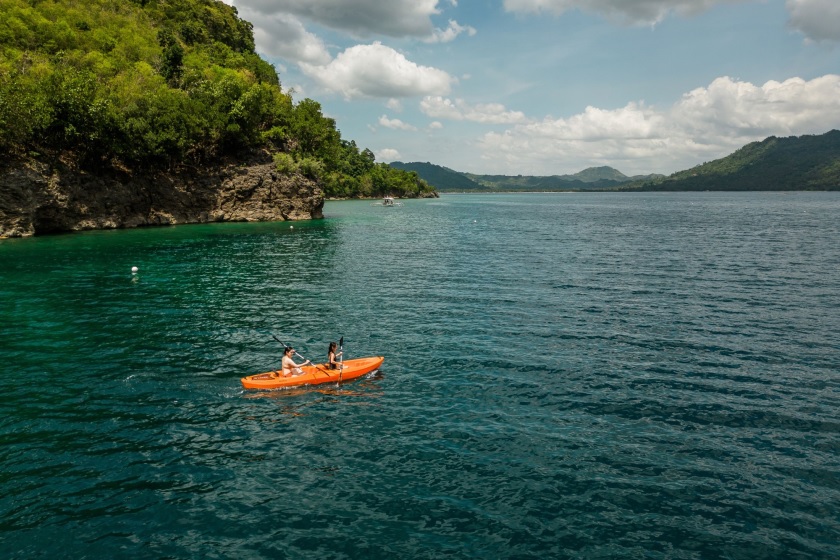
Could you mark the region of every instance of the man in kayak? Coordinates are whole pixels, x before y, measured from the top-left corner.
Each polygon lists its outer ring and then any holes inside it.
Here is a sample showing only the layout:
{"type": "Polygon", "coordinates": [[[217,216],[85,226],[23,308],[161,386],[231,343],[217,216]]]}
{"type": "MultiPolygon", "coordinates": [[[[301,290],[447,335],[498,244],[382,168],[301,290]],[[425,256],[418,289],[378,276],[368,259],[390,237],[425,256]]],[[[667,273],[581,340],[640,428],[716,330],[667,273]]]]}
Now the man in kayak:
{"type": "Polygon", "coordinates": [[[286,347],[284,351],[284,355],[282,359],[282,377],[297,376],[303,374],[301,367],[313,363],[309,360],[308,360],[301,364],[295,363],[292,357],[295,353],[294,347],[286,347]]]}

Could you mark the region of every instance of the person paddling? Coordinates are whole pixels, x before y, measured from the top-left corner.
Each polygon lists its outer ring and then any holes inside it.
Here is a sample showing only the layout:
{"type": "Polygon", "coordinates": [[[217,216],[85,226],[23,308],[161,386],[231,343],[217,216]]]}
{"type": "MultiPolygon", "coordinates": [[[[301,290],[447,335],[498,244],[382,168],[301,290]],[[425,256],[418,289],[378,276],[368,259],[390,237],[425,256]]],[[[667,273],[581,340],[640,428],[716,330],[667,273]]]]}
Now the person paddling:
{"type": "Polygon", "coordinates": [[[301,367],[313,363],[309,360],[308,360],[298,365],[291,357],[296,353],[293,347],[286,347],[284,351],[284,355],[282,359],[282,376],[285,377],[302,375],[304,373],[301,367]]]}
{"type": "Polygon", "coordinates": [[[337,346],[336,342],[330,342],[329,346],[328,355],[328,365],[329,369],[339,369],[340,363],[336,360],[344,353],[341,351],[336,353],[337,346]]]}

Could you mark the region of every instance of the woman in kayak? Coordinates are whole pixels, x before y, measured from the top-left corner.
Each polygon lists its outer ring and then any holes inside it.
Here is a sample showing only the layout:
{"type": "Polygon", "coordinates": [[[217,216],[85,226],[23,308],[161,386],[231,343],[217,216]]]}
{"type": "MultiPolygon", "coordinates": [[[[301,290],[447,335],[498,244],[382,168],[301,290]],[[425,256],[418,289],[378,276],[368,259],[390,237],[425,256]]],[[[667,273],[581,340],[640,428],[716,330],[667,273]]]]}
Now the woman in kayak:
{"type": "Polygon", "coordinates": [[[329,369],[339,369],[339,363],[335,360],[343,354],[343,352],[339,352],[336,355],[337,344],[334,342],[330,342],[329,346],[328,355],[328,365],[329,369]]]}
{"type": "Polygon", "coordinates": [[[295,376],[303,374],[301,367],[312,363],[309,359],[301,364],[296,364],[292,358],[295,352],[294,348],[286,346],[282,360],[282,373],[283,377],[295,376]]]}

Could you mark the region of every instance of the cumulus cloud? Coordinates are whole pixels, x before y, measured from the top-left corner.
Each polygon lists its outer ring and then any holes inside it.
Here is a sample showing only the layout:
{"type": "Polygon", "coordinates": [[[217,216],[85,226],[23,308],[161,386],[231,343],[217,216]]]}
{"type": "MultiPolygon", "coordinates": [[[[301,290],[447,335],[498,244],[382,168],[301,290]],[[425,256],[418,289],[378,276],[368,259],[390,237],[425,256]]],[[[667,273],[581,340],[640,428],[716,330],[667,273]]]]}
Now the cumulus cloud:
{"type": "Polygon", "coordinates": [[[559,15],[567,11],[577,9],[581,11],[599,14],[609,19],[632,24],[654,24],[663,20],[672,12],[686,16],[690,16],[704,11],[717,4],[741,2],[749,0],[504,0],[504,6],[507,11],[515,13],[536,13],[545,12],[559,15]]]}
{"type": "Polygon", "coordinates": [[[436,130],[444,128],[443,124],[438,121],[432,121],[429,125],[429,129],[432,130],[436,130]]]}
{"type": "Polygon", "coordinates": [[[427,37],[423,40],[428,43],[442,43],[451,42],[461,34],[466,32],[469,36],[473,36],[477,33],[476,29],[470,26],[463,26],[457,23],[457,21],[449,20],[449,27],[445,30],[435,29],[431,36],[427,37]]]}
{"type": "Polygon", "coordinates": [[[759,86],[725,77],[716,79],[708,86],[688,92],[672,107],[662,110],[639,103],[630,103],[622,108],[610,110],[588,107],[584,112],[565,119],[546,118],[541,121],[519,125],[500,133],[494,132],[484,135],[480,142],[483,158],[510,168],[555,173],[561,161],[585,162],[589,165],[612,165],[627,173],[671,172],[724,156],[747,143],[768,137],[824,133],[833,128],[840,128],[840,75],[827,75],[810,81],[794,78],[781,82],[771,81],[759,86]]]}
{"type": "MultiPolygon", "coordinates": [[[[294,61],[300,61],[313,64],[326,64],[332,59],[323,41],[313,34],[306,31],[302,23],[297,18],[283,13],[259,18],[259,25],[254,27],[254,37],[262,52],[268,55],[294,61]]],[[[247,9],[243,9],[241,15],[247,19],[249,15],[247,9]]]]}
{"type": "Polygon", "coordinates": [[[375,152],[376,160],[388,163],[394,161],[401,159],[401,155],[399,151],[395,149],[391,148],[385,148],[375,152]]]}
{"type": "Polygon", "coordinates": [[[291,14],[312,22],[359,37],[367,37],[378,34],[394,37],[425,37],[433,34],[432,16],[440,13],[438,0],[389,0],[385,2],[378,0],[284,0],[280,3],[276,0],[226,0],[239,8],[246,6],[253,11],[267,15],[278,13],[291,14]]]}
{"type": "Polygon", "coordinates": [[[481,104],[471,105],[460,99],[452,100],[439,96],[427,96],[420,102],[420,110],[429,117],[460,121],[469,121],[487,124],[510,124],[521,123],[527,120],[523,112],[515,111],[509,111],[501,104],[481,104]]]}
{"type": "Polygon", "coordinates": [[[680,102],[672,110],[674,122],[692,136],[710,142],[724,132],[738,144],[743,139],[762,138],[771,135],[791,135],[822,132],[827,132],[826,126],[840,126],[840,75],[827,75],[808,81],[798,78],[792,78],[783,82],[769,81],[762,86],[756,86],[747,82],[738,82],[726,77],[718,78],[705,88],[698,88],[684,95],[680,102]]]}
{"type": "MultiPolygon", "coordinates": [[[[508,12],[522,14],[548,13],[558,15],[574,10],[597,14],[610,20],[628,24],[651,25],[661,22],[673,13],[684,16],[692,16],[705,11],[718,4],[745,2],[751,0],[503,0],[504,7],[508,12]]],[[[801,32],[810,40],[819,42],[840,41],[840,3],[836,0],[786,0],[785,4],[790,16],[789,24],[793,28],[801,32]]]]}
{"type": "Polygon", "coordinates": [[[391,98],[386,103],[386,107],[392,111],[401,112],[403,111],[403,107],[402,103],[399,99],[391,98]]]}
{"type": "Polygon", "coordinates": [[[386,115],[382,115],[379,119],[378,122],[381,126],[392,129],[396,130],[417,131],[416,127],[413,126],[404,122],[399,119],[389,119],[386,115]]]}
{"type": "Polygon", "coordinates": [[[819,42],[835,42],[840,41],[840,3],[836,0],[786,0],[786,6],[790,14],[790,26],[804,34],[808,39],[819,42]]]}
{"type": "Polygon", "coordinates": [[[358,45],[348,48],[327,65],[300,64],[302,71],[326,89],[339,93],[348,99],[366,97],[397,98],[448,93],[455,79],[446,72],[433,67],[421,66],[408,60],[405,56],[391,48],[376,42],[369,45],[358,45]]]}

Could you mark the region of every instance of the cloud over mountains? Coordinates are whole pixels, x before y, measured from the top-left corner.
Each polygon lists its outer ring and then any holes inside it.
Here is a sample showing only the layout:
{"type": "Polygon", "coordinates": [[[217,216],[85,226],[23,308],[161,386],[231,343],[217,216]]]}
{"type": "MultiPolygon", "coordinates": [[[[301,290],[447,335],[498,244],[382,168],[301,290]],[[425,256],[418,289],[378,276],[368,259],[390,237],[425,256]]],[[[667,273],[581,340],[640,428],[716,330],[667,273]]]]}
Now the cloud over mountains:
{"type": "MultiPolygon", "coordinates": [[[[775,73],[759,79],[741,79],[728,60],[717,61],[723,71],[690,82],[654,104],[630,96],[606,103],[588,100],[563,107],[524,101],[521,92],[531,89],[563,98],[557,91],[583,89],[583,63],[570,65],[581,73],[554,77],[549,70],[553,50],[510,41],[530,28],[566,29],[552,40],[579,56],[596,55],[598,63],[624,54],[591,52],[616,36],[636,36],[640,42],[668,36],[658,31],[676,22],[689,30],[692,23],[716,12],[724,22],[727,9],[742,16],[760,8],[777,11],[780,31],[807,48],[825,53],[840,47],[840,0],[779,0],[771,6],[761,0],[493,0],[484,7],[451,0],[230,0],[243,18],[253,23],[258,50],[284,70],[283,84],[322,100],[336,99],[328,113],[345,112],[358,122],[355,135],[373,134],[372,140],[389,144],[370,147],[379,155],[417,152],[426,134],[432,146],[453,145],[444,157],[464,157],[488,168],[555,172],[565,162],[613,165],[629,172],[667,171],[719,157],[746,143],[769,136],[820,133],[840,125],[840,78],[834,73],[775,73]],[[570,16],[588,23],[596,34],[590,38],[562,26],[570,16]],[[517,79],[510,75],[511,68],[526,77],[517,79]],[[503,61],[508,74],[494,70],[503,61]]],[[[735,38],[738,33],[737,22],[727,22],[735,38]]],[[[803,69],[808,70],[808,55],[801,55],[803,69]]],[[[692,65],[692,61],[675,58],[675,64],[692,65]]],[[[420,152],[416,157],[425,161],[433,157],[420,152]]],[[[759,57],[768,47],[755,47],[759,57]]]]}

